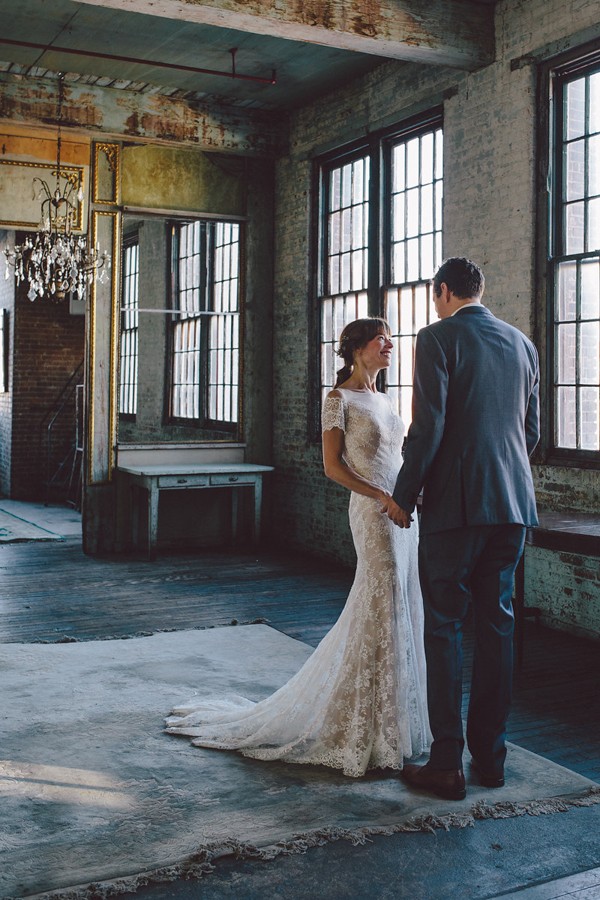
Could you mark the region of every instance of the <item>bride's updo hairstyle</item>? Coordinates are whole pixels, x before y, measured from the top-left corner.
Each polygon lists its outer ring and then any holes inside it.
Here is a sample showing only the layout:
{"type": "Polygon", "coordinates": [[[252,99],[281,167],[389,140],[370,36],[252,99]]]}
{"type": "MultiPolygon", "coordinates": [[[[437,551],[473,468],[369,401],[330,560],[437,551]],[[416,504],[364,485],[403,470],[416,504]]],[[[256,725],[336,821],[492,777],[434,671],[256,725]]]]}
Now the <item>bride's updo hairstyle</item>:
{"type": "Polygon", "coordinates": [[[344,361],[343,367],[337,371],[337,378],[334,388],[338,387],[348,380],[352,374],[354,361],[354,355],[357,350],[361,349],[379,334],[383,333],[389,336],[390,332],[389,324],[383,319],[376,317],[369,317],[355,320],[347,325],[343,330],[339,340],[339,346],[336,352],[344,361]]]}

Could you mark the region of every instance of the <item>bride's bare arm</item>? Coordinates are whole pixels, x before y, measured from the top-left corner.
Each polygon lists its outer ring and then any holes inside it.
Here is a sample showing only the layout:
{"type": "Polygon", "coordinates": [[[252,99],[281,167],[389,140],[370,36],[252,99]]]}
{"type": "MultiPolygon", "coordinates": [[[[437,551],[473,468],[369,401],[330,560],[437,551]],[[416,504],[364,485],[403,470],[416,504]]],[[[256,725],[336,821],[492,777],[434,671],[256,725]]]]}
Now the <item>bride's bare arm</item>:
{"type": "Polygon", "coordinates": [[[353,470],[343,459],[344,445],[344,431],[340,428],[333,428],[323,431],[322,440],[324,470],[327,477],[352,491],[386,503],[391,494],[364,478],[353,470]]]}

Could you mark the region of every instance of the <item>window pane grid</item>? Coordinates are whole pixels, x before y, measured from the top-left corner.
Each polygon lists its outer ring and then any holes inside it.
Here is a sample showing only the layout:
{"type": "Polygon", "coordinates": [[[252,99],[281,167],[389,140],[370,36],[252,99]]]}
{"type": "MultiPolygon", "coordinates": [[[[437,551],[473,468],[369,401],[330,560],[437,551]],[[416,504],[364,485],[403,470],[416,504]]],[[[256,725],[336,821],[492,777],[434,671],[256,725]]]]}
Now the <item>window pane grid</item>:
{"type": "Polygon", "coordinates": [[[199,221],[179,226],[178,290],[177,295],[177,308],[182,316],[194,316],[203,308],[201,292],[202,280],[202,265],[205,254],[205,224],[199,221]]]}
{"type": "Polygon", "coordinates": [[[390,244],[390,273],[392,285],[386,287],[384,295],[384,315],[389,323],[396,348],[387,376],[388,391],[397,404],[398,410],[407,428],[412,420],[412,393],[414,350],[418,331],[436,318],[430,281],[442,261],[443,165],[443,131],[439,127],[394,143],[391,149],[390,244]]]}
{"type": "Polygon", "coordinates": [[[208,419],[231,423],[238,421],[239,336],[239,225],[232,223],[217,223],[214,227],[214,275],[211,308],[215,313],[210,319],[210,333],[208,363],[208,419]]]}
{"type": "Polygon", "coordinates": [[[557,446],[568,449],[585,450],[600,450],[600,257],[588,259],[558,263],[554,309],[555,376],[554,381],[555,407],[555,440],[557,446]]]}
{"type": "Polygon", "coordinates": [[[119,414],[135,416],[137,408],[138,370],[139,312],[139,243],[133,242],[124,246],[121,307],[121,335],[119,381],[119,414]]]}
{"type": "Polygon", "coordinates": [[[329,172],[329,199],[326,228],[327,238],[326,286],[328,294],[334,295],[366,289],[368,278],[369,175],[370,161],[367,155],[329,172]]]}
{"type": "Polygon", "coordinates": [[[557,448],[578,451],[600,451],[600,74],[597,63],[589,71],[557,81],[562,127],[559,131],[556,150],[560,177],[554,199],[558,224],[557,244],[552,262],[554,270],[553,352],[554,362],[554,443],[557,448]]]}
{"type": "Polygon", "coordinates": [[[172,384],[173,392],[172,415],[176,417],[191,419],[198,419],[200,415],[200,397],[199,393],[200,377],[201,329],[201,319],[197,318],[188,318],[174,323],[174,344],[172,384]]]}
{"type": "Polygon", "coordinates": [[[176,418],[197,420],[203,417],[215,422],[232,424],[238,422],[239,343],[240,243],[240,227],[237,223],[217,222],[196,222],[177,226],[176,231],[178,284],[174,304],[179,314],[174,318],[172,329],[171,415],[176,418]]]}
{"type": "Polygon", "coordinates": [[[441,262],[443,184],[442,180],[443,162],[442,128],[439,128],[394,144],[391,155],[391,279],[394,284],[423,281],[431,278],[441,262]]]}
{"type": "Polygon", "coordinates": [[[600,227],[598,223],[600,216],[600,115],[598,93],[598,80],[600,73],[590,74],[566,83],[563,96],[562,173],[562,229],[564,237],[564,250],[566,254],[583,253],[600,249],[600,227]]]}
{"type": "Polygon", "coordinates": [[[178,225],[174,229],[177,256],[176,265],[177,274],[174,307],[177,312],[172,327],[171,415],[176,418],[200,419],[202,325],[200,314],[202,307],[202,272],[206,262],[206,223],[197,221],[178,225]]]}
{"type": "Polygon", "coordinates": [[[414,350],[418,331],[436,318],[431,282],[427,281],[419,284],[388,288],[385,295],[386,317],[389,324],[396,351],[393,355],[391,364],[387,372],[388,393],[396,401],[398,410],[407,429],[412,419],[412,393],[414,358],[414,350]]]}
{"type": "Polygon", "coordinates": [[[323,298],[321,306],[321,331],[322,339],[321,362],[321,370],[322,400],[334,386],[337,370],[343,366],[343,362],[336,354],[339,336],[346,324],[358,318],[362,318],[368,316],[368,295],[365,291],[323,298]]]}
{"type": "Polygon", "coordinates": [[[421,124],[391,138],[388,132],[362,156],[323,170],[324,210],[321,222],[322,268],[320,274],[319,312],[321,335],[321,399],[335,385],[336,372],[343,364],[335,352],[341,332],[349,321],[371,315],[383,315],[388,319],[397,346],[387,380],[389,393],[395,398],[405,420],[410,421],[414,344],[417,331],[431,321],[433,312],[429,282],[442,259],[443,165],[443,134],[439,117],[432,117],[427,125],[421,124]],[[381,199],[371,187],[372,172],[384,187],[381,199]],[[386,235],[386,245],[380,245],[382,233],[386,235]]]}

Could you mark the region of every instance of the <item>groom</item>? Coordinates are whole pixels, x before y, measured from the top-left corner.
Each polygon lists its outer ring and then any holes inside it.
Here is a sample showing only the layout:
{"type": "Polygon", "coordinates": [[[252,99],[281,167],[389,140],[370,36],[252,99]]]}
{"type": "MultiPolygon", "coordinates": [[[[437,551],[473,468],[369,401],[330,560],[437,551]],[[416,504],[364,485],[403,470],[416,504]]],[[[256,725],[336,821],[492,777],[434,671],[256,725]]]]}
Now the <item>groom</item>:
{"type": "Polygon", "coordinates": [[[401,776],[409,785],[455,801],[466,796],[462,759],[464,743],[461,713],[462,691],[462,630],[470,599],[476,636],[467,724],[467,742],[477,779],[487,788],[504,785],[505,735],[512,690],[513,577],[524,546],[526,526],[538,524],[529,456],[539,440],[539,369],[536,348],[519,330],[495,318],[481,303],[484,287],[484,273],[467,258],[449,258],[442,265],[433,278],[434,303],[440,320],[418,332],[415,354],[413,418],[407,437],[403,463],[392,498],[385,506],[388,515],[399,527],[410,527],[418,495],[423,490],[419,551],[419,569],[425,608],[425,644],[428,673],[428,703],[433,742],[426,766],[406,765],[401,776]]]}

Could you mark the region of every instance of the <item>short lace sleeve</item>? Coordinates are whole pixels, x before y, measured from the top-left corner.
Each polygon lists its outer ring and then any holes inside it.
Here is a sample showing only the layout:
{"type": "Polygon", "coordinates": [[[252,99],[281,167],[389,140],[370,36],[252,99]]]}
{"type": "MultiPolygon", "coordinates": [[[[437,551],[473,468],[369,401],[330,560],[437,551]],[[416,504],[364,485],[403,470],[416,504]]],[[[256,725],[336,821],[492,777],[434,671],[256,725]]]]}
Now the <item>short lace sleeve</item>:
{"type": "Polygon", "coordinates": [[[342,398],[338,396],[326,396],[322,410],[322,432],[335,428],[339,428],[345,431],[345,411],[342,398]]]}

